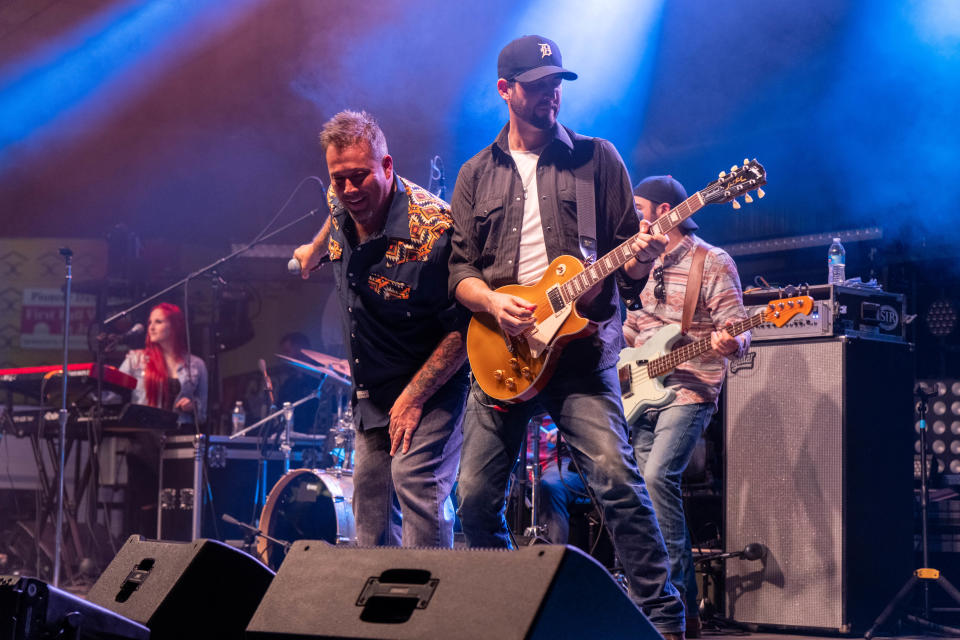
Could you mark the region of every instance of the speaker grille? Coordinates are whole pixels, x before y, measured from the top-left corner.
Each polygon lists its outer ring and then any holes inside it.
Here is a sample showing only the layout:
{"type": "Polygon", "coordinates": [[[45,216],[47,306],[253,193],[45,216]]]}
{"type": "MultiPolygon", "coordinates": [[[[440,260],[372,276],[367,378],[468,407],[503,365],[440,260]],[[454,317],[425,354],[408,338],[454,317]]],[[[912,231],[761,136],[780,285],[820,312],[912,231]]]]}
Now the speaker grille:
{"type": "Polygon", "coordinates": [[[726,474],[726,550],[739,550],[752,541],[764,544],[769,552],[763,562],[734,559],[727,562],[725,595],[728,615],[740,621],[803,627],[839,628],[842,624],[842,555],[844,534],[842,509],[844,432],[843,425],[843,342],[837,341],[755,345],[748,357],[754,361],[734,363],[727,389],[726,474]]]}

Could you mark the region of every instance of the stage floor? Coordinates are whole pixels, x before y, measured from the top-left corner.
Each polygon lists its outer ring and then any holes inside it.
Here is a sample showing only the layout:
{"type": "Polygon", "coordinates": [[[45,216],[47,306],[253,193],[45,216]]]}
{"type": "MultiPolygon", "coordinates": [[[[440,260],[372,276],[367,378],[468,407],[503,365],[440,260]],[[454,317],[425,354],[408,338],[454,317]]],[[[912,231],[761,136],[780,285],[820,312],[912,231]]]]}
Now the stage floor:
{"type": "MultiPolygon", "coordinates": [[[[792,633],[775,633],[767,631],[759,632],[740,631],[731,629],[718,631],[705,629],[701,638],[713,639],[722,638],[733,638],[747,640],[821,640],[825,638],[862,638],[862,635],[845,636],[835,635],[808,635],[792,633]]],[[[893,640],[941,640],[946,637],[954,636],[914,634],[894,635],[885,635],[881,633],[875,638],[893,640]]]]}

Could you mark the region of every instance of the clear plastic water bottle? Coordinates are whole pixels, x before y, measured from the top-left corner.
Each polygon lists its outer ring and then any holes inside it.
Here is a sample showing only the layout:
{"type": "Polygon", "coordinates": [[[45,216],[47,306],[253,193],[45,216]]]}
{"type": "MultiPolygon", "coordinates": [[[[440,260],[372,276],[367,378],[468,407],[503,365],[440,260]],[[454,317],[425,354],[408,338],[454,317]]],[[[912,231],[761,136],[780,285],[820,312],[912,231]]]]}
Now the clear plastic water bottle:
{"type": "Polygon", "coordinates": [[[232,433],[236,433],[244,429],[246,416],[242,401],[237,401],[232,412],[232,433]]]}
{"type": "Polygon", "coordinates": [[[835,285],[843,285],[845,281],[845,251],[839,237],[834,237],[828,252],[828,283],[835,285]]]}

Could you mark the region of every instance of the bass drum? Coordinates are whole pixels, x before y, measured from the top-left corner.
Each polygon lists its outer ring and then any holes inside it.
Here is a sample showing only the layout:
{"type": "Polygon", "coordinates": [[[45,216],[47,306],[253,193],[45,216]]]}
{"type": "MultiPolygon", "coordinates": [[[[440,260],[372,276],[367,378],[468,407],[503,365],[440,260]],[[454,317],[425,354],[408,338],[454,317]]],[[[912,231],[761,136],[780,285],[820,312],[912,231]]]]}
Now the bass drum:
{"type": "MultiPolygon", "coordinates": [[[[303,539],[314,540],[324,540],[332,544],[350,544],[356,541],[353,507],[353,481],[350,471],[326,471],[311,469],[298,469],[287,472],[271,489],[260,517],[260,529],[271,537],[290,542],[303,539]]],[[[260,559],[273,570],[277,570],[287,552],[281,546],[259,537],[257,548],[260,559]]]]}

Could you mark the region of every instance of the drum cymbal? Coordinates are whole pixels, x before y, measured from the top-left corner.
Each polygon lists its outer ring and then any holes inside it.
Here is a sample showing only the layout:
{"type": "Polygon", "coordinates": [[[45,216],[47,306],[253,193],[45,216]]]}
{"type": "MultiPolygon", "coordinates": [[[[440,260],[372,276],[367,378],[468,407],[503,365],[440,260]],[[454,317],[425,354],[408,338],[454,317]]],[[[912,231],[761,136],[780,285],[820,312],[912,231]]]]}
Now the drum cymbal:
{"type": "Polygon", "coordinates": [[[301,349],[302,353],[318,363],[334,370],[345,376],[350,376],[350,370],[349,365],[346,359],[339,358],[315,351],[307,349],[301,349]]]}
{"type": "Polygon", "coordinates": [[[326,366],[311,364],[280,354],[274,354],[279,358],[313,377],[320,379],[324,379],[328,377],[335,381],[348,386],[352,383],[349,375],[345,376],[338,371],[326,366]]]}

